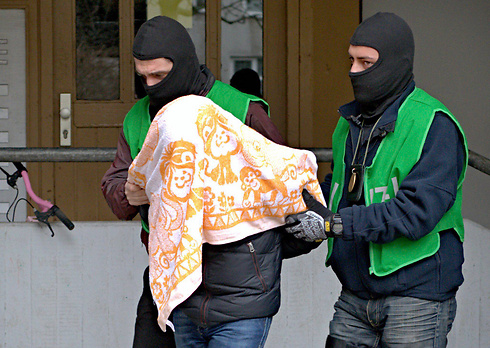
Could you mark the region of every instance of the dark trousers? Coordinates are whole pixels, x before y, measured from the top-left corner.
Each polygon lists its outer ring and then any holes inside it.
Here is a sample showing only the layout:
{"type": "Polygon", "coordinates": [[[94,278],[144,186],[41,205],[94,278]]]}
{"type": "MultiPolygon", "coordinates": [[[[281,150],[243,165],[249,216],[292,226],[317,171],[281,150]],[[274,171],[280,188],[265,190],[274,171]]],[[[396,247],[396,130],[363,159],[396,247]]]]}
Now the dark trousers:
{"type": "Polygon", "coordinates": [[[326,347],[370,347],[393,348],[424,348],[429,347],[445,348],[447,344],[447,336],[451,329],[456,313],[457,305],[455,296],[444,301],[435,301],[403,296],[387,296],[376,299],[363,299],[348,290],[343,289],[339,298],[334,306],[335,312],[329,326],[330,344],[326,347]],[[346,345],[339,345],[338,340],[346,345]]]}
{"type": "Polygon", "coordinates": [[[163,332],[157,322],[158,312],[156,305],[154,304],[149,283],[149,267],[147,267],[144,272],[143,281],[143,292],[138,304],[137,311],[137,316],[135,326],[135,331],[133,344],[133,348],[175,348],[174,334],[171,328],[167,326],[166,332],[163,332]]]}

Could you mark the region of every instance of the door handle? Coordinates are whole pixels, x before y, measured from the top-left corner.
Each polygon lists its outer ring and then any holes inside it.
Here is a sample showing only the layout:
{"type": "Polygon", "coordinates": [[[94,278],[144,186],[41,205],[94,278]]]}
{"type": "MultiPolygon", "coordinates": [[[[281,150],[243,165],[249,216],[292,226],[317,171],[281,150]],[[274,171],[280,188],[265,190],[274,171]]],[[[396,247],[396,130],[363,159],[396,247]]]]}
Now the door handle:
{"type": "Polygon", "coordinates": [[[71,121],[72,117],[71,116],[71,93],[60,93],[60,113],[59,111],[60,118],[60,146],[71,146],[71,121]]]}

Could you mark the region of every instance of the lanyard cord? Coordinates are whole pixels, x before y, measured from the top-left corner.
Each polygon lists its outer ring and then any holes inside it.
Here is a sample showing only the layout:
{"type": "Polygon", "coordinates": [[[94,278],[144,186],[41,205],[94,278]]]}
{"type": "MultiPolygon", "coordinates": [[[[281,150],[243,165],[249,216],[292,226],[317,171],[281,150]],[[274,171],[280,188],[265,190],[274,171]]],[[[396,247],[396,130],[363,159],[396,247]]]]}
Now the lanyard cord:
{"type": "MultiPolygon", "coordinates": [[[[364,167],[366,160],[369,148],[369,147],[373,132],[381,118],[380,116],[373,126],[370,132],[366,148],[365,155],[363,161],[363,167],[364,167]]],[[[364,128],[364,118],[361,125],[361,130],[358,139],[356,147],[351,165],[352,166],[353,166],[356,158],[360,142],[364,128]]]]}

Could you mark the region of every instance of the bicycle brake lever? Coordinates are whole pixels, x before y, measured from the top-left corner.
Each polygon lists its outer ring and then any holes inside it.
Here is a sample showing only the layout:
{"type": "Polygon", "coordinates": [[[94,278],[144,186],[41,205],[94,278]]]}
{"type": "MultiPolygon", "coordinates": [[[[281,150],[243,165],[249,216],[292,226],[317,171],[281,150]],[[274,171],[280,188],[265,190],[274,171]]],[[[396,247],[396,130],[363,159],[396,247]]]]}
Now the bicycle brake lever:
{"type": "Polygon", "coordinates": [[[11,187],[15,189],[17,188],[17,186],[16,184],[17,180],[21,175],[20,171],[13,172],[15,173],[11,175],[2,168],[0,166],[0,170],[6,175],[7,179],[7,184],[11,187]]]}
{"type": "Polygon", "coordinates": [[[19,171],[17,171],[9,177],[7,178],[7,182],[11,187],[15,189],[17,187],[16,183],[18,178],[21,177],[21,172],[19,171]]]}
{"type": "Polygon", "coordinates": [[[34,213],[39,223],[40,222],[41,222],[47,225],[51,232],[51,237],[54,237],[54,232],[48,220],[49,217],[53,215],[48,211],[49,212],[39,212],[38,210],[34,210],[34,213]]]}

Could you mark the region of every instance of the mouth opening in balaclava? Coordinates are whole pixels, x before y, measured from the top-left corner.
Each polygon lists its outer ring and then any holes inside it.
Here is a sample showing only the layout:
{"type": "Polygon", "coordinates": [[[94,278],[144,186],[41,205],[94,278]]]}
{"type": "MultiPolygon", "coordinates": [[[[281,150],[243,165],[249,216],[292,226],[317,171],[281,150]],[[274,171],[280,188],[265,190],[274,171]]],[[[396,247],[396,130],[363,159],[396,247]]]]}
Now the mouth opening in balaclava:
{"type": "Polygon", "coordinates": [[[376,49],[379,54],[378,61],[371,67],[361,72],[349,73],[356,101],[360,104],[362,115],[367,118],[379,116],[400,96],[413,79],[414,41],[411,29],[403,19],[392,13],[384,13],[380,12],[365,20],[358,26],[349,43],[354,46],[366,46],[376,49]]]}
{"type": "Polygon", "coordinates": [[[155,85],[149,86],[143,81],[143,86],[150,100],[150,105],[157,110],[169,102],[179,97],[191,94],[196,94],[200,91],[194,91],[195,87],[194,83],[200,74],[200,67],[194,45],[186,29],[177,21],[168,17],[162,16],[158,16],[149,20],[142,25],[134,39],[133,50],[133,55],[136,59],[143,60],[150,60],[160,58],[165,58],[170,59],[173,63],[172,71],[161,81],[155,85]]]}

